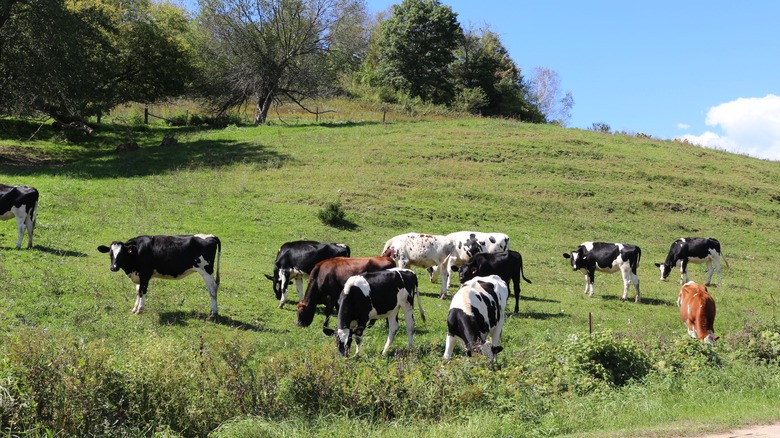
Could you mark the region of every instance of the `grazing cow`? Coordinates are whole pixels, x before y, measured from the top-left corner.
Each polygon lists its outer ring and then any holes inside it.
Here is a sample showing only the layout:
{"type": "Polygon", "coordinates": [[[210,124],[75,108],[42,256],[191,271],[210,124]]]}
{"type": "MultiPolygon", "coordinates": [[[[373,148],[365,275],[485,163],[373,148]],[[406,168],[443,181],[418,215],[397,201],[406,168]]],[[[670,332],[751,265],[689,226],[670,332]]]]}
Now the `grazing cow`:
{"type": "Polygon", "coordinates": [[[115,241],[109,246],[102,245],[97,248],[101,253],[110,253],[111,261],[110,270],[116,272],[121,268],[136,286],[137,297],[132,312],[138,315],[142,313],[150,278],[180,279],[196,271],[204,278],[211,300],[211,317],[218,315],[217,300],[217,291],[220,283],[219,266],[221,251],[221,241],[214,235],[197,234],[173,236],[160,235],[154,236],[138,236],[125,242],[115,241]],[[216,276],[215,274],[215,260],[216,258],[216,276]]]}
{"type": "Polygon", "coordinates": [[[411,264],[426,269],[437,265],[442,277],[440,298],[446,297],[450,273],[446,266],[448,259],[456,246],[447,236],[414,233],[401,234],[387,241],[383,249],[382,256],[393,257],[398,268],[408,268],[411,264]]]}
{"type": "MultiPolygon", "coordinates": [[[[713,274],[713,264],[718,276],[718,285],[721,281],[721,270],[720,261],[722,256],[720,244],[718,240],[711,238],[688,237],[676,240],[671,246],[665,262],[663,264],[659,263],[654,264],[660,268],[662,281],[666,280],[675,266],[679,267],[681,276],[680,283],[688,282],[687,263],[707,263],[708,275],[705,285],[709,285],[713,274]]],[[[723,260],[729,266],[724,256],[723,260]]]]}
{"type": "Polygon", "coordinates": [[[508,289],[506,284],[497,274],[485,277],[476,277],[463,284],[453,297],[449,310],[447,321],[448,331],[443,359],[451,360],[455,339],[459,340],[469,357],[474,352],[481,351],[486,357],[491,358],[496,354],[501,351],[500,340],[505,319],[505,308],[508,297],[508,289]],[[487,341],[488,334],[492,340],[487,341]]]}
{"type": "MultiPolygon", "coordinates": [[[[447,268],[452,271],[457,271],[457,268],[470,261],[473,256],[479,253],[494,253],[508,250],[510,243],[509,236],[502,233],[489,233],[466,231],[459,231],[447,235],[455,245],[455,247],[449,258],[447,268]]],[[[428,268],[431,282],[435,281],[439,275],[437,267],[428,268]]],[[[446,288],[450,287],[449,280],[446,288]]],[[[447,278],[451,281],[451,276],[447,278]]]]}
{"type": "Polygon", "coordinates": [[[299,301],[303,299],[303,279],[308,277],[310,272],[317,263],[323,260],[335,257],[350,257],[350,249],[346,244],[324,243],[313,241],[301,240],[284,243],[278,251],[274,265],[273,276],[266,275],[264,276],[273,282],[273,288],[276,298],[280,300],[279,307],[281,308],[285,302],[287,289],[292,280],[295,280],[295,284],[298,291],[299,301]]]}
{"type": "Polygon", "coordinates": [[[531,284],[532,282],[525,277],[523,271],[523,264],[521,254],[515,251],[510,250],[494,253],[481,253],[477,254],[466,264],[461,266],[459,270],[459,279],[461,284],[475,277],[482,277],[497,274],[508,286],[511,278],[513,283],[515,300],[516,299],[514,313],[519,313],[520,285],[520,278],[531,284]]]}
{"type": "Polygon", "coordinates": [[[688,333],[691,337],[712,344],[720,337],[714,336],[714,322],[716,314],[716,307],[713,298],[708,292],[706,286],[691,281],[684,284],[680,291],[677,303],[680,308],[680,315],[681,319],[687,326],[688,333]]]}
{"type": "Polygon", "coordinates": [[[28,249],[33,247],[33,233],[36,221],[39,193],[35,188],[24,186],[13,186],[0,184],[0,220],[6,220],[16,217],[18,236],[16,248],[20,250],[25,231],[26,229],[28,236],[28,249]]]}
{"type": "Polygon", "coordinates": [[[563,257],[571,260],[572,270],[584,272],[586,283],[584,292],[592,297],[594,292],[593,284],[595,271],[610,273],[620,271],[623,278],[624,288],[622,300],[626,300],[629,287],[632,281],[636,291],[635,302],[640,302],[639,280],[636,273],[641,257],[641,249],[637,246],[628,244],[595,242],[586,242],[570,253],[564,253],[563,257]]]}
{"type": "Polygon", "coordinates": [[[400,308],[404,311],[409,348],[411,348],[415,323],[413,313],[414,294],[416,294],[421,317],[425,321],[424,315],[419,294],[417,276],[412,270],[393,268],[392,269],[370,272],[350,277],[345,284],[338,301],[339,305],[337,331],[323,326],[323,332],[329,336],[335,335],[339,352],[343,358],[348,356],[353,335],[356,343],[356,355],[359,351],[364,331],[369,320],[387,319],[389,328],[388,337],[382,353],[386,354],[399,328],[398,315],[400,308]]]}
{"type": "Polygon", "coordinates": [[[325,306],[325,321],[323,325],[327,326],[330,317],[338,303],[339,297],[347,280],[352,276],[367,272],[393,268],[396,262],[390,257],[353,258],[337,257],[324,260],[315,265],[311,271],[310,277],[304,297],[297,305],[298,327],[307,327],[312,323],[317,305],[322,302],[325,306]]]}

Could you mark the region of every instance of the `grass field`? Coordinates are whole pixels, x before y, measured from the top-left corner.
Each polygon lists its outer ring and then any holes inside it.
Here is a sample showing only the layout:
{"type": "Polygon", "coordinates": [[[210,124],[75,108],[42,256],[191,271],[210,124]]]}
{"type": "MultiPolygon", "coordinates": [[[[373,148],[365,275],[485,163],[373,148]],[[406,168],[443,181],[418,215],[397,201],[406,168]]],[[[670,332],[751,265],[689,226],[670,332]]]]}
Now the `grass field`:
{"type": "MultiPolygon", "coordinates": [[[[776,163],[666,141],[490,119],[380,120],[382,114],[367,118],[218,129],[153,127],[133,132],[141,151],[114,153],[128,133],[108,126],[92,140],[41,129],[35,140],[27,141],[29,125],[6,123],[0,139],[0,183],[35,186],[42,194],[33,250],[13,250],[17,234],[11,220],[0,224],[0,422],[3,432],[64,435],[279,436],[363,434],[381,436],[676,436],[780,419],[780,391],[776,253],[780,238],[780,166],[776,163]],[[439,286],[418,270],[427,323],[418,322],[411,351],[400,334],[386,358],[379,356],[387,334],[383,322],[366,331],[361,355],[341,360],[334,342],[320,333],[321,314],[307,330],[296,327],[294,288],[285,307],[280,310],[267,279],[280,244],[302,238],[350,244],[353,256],[377,255],[389,237],[410,231],[443,234],[461,230],[505,232],[525,260],[525,276],[519,313],[509,316],[501,343],[505,348],[495,364],[457,351],[454,361],[442,361],[449,301],[437,299],[439,286]],[[123,274],[108,271],[108,258],[95,247],[142,234],[213,233],[222,239],[220,317],[208,320],[208,294],[197,274],[181,281],[152,280],[143,316],[133,316],[134,286],[123,274]],[[676,306],[678,270],[663,283],[654,262],[662,262],[676,237],[718,237],[728,264],[721,283],[710,289],[719,310],[714,329],[721,338],[712,350],[688,339],[676,306]],[[621,276],[596,274],[595,297],[583,296],[584,280],[561,255],[590,240],[632,243],[643,248],[640,269],[642,303],[621,302],[621,276]],[[321,223],[316,214],[332,202],[340,202],[352,227],[332,228],[321,223]],[[609,377],[616,369],[636,376],[623,383],[609,377]],[[163,134],[177,137],[177,145],[159,146],[163,134]],[[595,335],[589,337],[589,314],[595,335]]],[[[703,265],[690,265],[692,280],[705,280],[703,265]]]]}

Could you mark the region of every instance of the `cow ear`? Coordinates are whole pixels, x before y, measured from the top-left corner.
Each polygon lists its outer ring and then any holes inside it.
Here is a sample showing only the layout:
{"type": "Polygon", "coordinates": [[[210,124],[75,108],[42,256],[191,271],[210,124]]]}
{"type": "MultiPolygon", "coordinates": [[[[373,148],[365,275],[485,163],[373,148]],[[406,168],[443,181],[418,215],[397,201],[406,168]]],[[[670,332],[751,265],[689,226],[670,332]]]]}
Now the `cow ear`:
{"type": "Polygon", "coordinates": [[[493,354],[497,354],[504,350],[502,346],[493,346],[492,349],[491,348],[493,354]]]}
{"type": "Polygon", "coordinates": [[[363,334],[363,328],[357,328],[355,331],[356,336],[362,336],[363,334]]]}
{"type": "Polygon", "coordinates": [[[266,274],[263,275],[269,280],[274,281],[275,281],[274,277],[270,276],[266,274]]]}
{"type": "Polygon", "coordinates": [[[131,245],[126,247],[127,249],[127,253],[129,254],[133,254],[137,253],[137,247],[133,245],[131,245]]]}
{"type": "Polygon", "coordinates": [[[653,264],[657,267],[661,267],[661,264],[659,263],[655,263],[653,264]]]}
{"type": "Polygon", "coordinates": [[[568,253],[563,253],[563,257],[568,259],[572,256],[568,253]]]}
{"type": "Polygon", "coordinates": [[[106,253],[110,251],[110,249],[109,247],[104,245],[101,245],[97,247],[97,250],[102,253],[106,253]]]}
{"type": "Polygon", "coordinates": [[[331,328],[327,327],[323,327],[323,333],[327,336],[334,336],[335,334],[335,330],[331,328]]]}

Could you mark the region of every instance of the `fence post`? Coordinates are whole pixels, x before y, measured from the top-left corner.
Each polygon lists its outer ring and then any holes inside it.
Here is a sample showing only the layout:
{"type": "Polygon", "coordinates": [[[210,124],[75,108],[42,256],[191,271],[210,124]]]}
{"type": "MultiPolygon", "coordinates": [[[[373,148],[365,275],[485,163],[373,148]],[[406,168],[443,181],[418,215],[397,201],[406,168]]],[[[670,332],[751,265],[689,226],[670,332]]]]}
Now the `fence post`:
{"type": "Polygon", "coordinates": [[[145,107],[144,110],[144,123],[145,125],[148,124],[148,116],[149,114],[148,107],[145,107]]]}
{"type": "Polygon", "coordinates": [[[589,332],[592,337],[593,329],[593,321],[592,312],[589,312],[589,332]]]}
{"type": "Polygon", "coordinates": [[[315,120],[317,124],[319,121],[319,111],[318,104],[315,108],[315,120]]]}

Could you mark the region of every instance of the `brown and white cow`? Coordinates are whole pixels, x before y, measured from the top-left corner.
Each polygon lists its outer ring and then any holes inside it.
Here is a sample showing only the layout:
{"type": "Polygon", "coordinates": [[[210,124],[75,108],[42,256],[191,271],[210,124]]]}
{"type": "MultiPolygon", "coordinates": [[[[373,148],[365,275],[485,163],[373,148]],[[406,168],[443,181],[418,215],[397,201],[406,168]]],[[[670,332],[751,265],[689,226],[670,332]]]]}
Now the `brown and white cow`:
{"type": "Polygon", "coordinates": [[[408,233],[396,236],[386,242],[382,252],[382,256],[392,257],[399,268],[405,269],[412,265],[426,269],[431,267],[436,266],[441,275],[441,289],[440,298],[444,298],[447,294],[450,272],[447,266],[448,260],[455,247],[454,242],[446,236],[415,233],[408,233]]]}
{"type": "Polygon", "coordinates": [[[330,315],[334,313],[338,300],[346,282],[351,277],[366,272],[371,272],[395,267],[395,261],[389,257],[350,258],[344,257],[335,257],[318,262],[311,271],[306,291],[303,298],[297,305],[298,327],[307,327],[312,323],[317,305],[321,303],[325,305],[325,318],[324,326],[327,326],[330,315]]]}
{"type": "Polygon", "coordinates": [[[680,315],[681,319],[687,326],[688,334],[692,337],[711,344],[720,337],[714,336],[714,322],[716,314],[716,307],[712,296],[708,293],[707,286],[690,281],[681,288],[677,302],[680,309],[680,315]]]}

